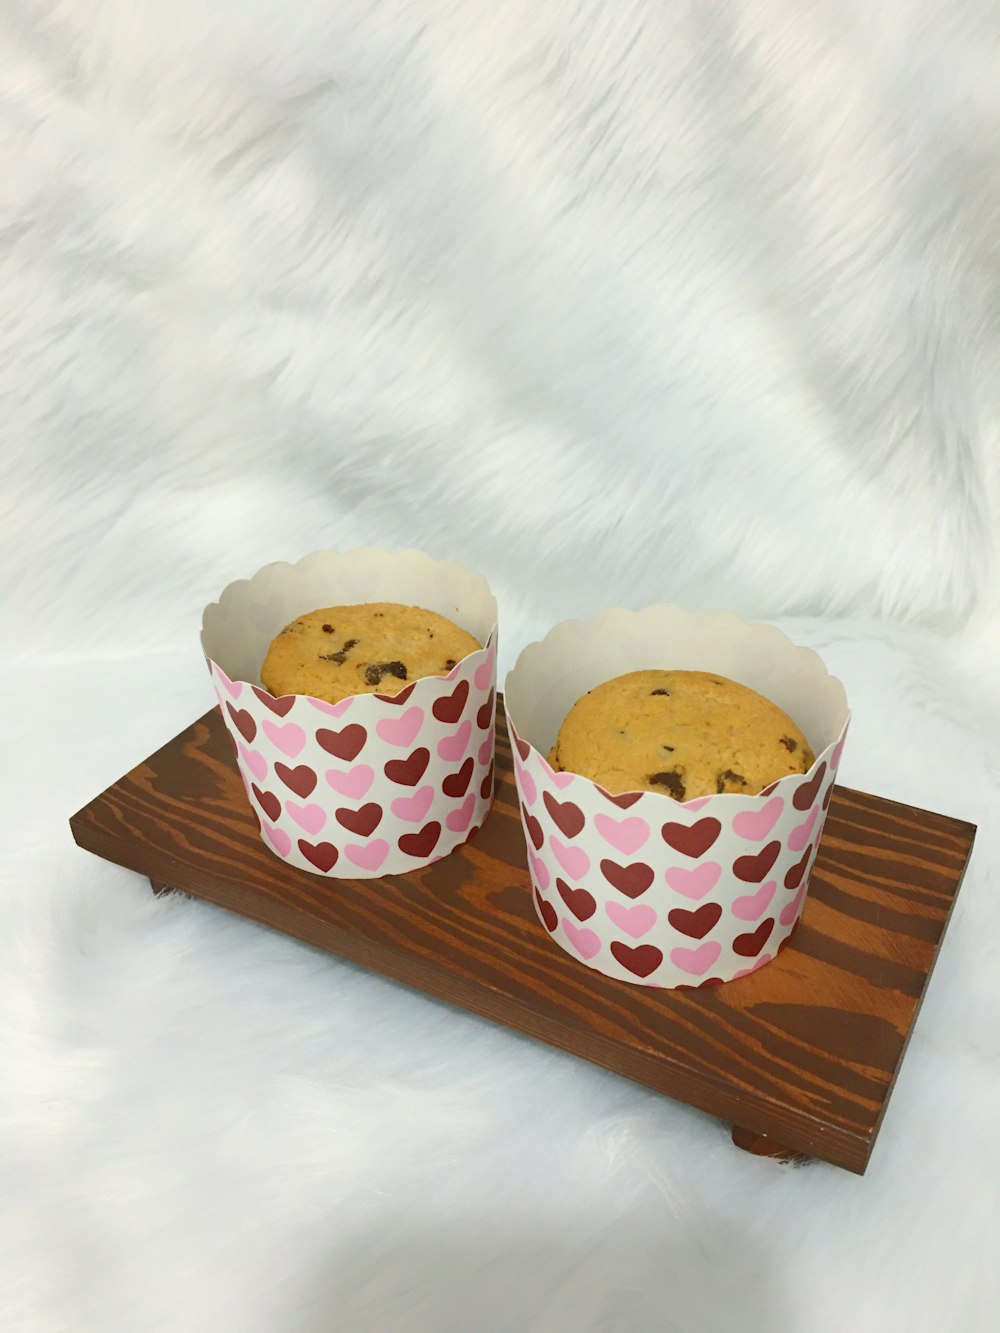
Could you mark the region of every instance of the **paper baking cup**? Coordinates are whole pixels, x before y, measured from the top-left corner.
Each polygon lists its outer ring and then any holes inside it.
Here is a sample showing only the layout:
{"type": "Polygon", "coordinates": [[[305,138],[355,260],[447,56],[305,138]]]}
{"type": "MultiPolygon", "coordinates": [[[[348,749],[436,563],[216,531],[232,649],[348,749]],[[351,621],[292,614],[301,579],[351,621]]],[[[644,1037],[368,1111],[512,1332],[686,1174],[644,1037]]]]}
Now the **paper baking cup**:
{"type": "Polygon", "coordinates": [[[556,626],[544,639],[525,648],[505,682],[505,705],[515,744],[515,770],[536,911],[545,929],[563,949],[587,966],[619,980],[662,988],[718,984],[752,972],[772,959],[799,921],[850,719],[844,688],[812,650],[798,647],[774,627],[746,623],[725,613],[690,614],[665,604],[637,612],[619,609],[556,626]],[[808,774],[782,777],[758,795],[720,794],[683,802],[652,792],[611,795],[585,776],[554,772],[545,759],[563,719],[577,699],[598,684],[629,671],[651,668],[711,671],[747,685],[782,707],[800,726],[817,757],[808,774]]]}
{"type": "Polygon", "coordinates": [[[430,864],[467,840],[486,818],[492,797],[497,606],[486,580],[451,561],[436,561],[417,551],[389,552],[366,547],[345,553],[318,551],[293,564],[275,563],[230,586],[203,613],[202,640],[223,717],[235,745],[238,765],[265,844],[281,859],[304,870],[336,878],[364,878],[405,872],[430,864]],[[446,616],[473,634],[485,646],[457,663],[447,676],[416,679],[396,695],[361,694],[333,705],[306,695],[273,696],[261,686],[259,672],[271,640],[293,619],[320,607],[384,600],[420,606],[446,616]]]}

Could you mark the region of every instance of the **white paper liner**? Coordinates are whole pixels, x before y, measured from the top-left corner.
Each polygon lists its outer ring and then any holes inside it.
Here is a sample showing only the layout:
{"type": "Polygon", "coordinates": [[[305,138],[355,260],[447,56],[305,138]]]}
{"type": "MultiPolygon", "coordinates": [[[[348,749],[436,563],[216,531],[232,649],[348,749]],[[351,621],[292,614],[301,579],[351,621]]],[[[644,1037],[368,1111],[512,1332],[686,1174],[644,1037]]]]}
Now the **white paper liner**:
{"type": "Polygon", "coordinates": [[[491,804],[494,740],[497,604],[485,579],[454,562],[434,560],[422,552],[361,548],[350,552],[316,551],[294,564],[276,563],[228,586],[203,615],[202,643],[225,722],[235,744],[238,765],[265,844],[276,855],[299,868],[333,878],[366,878],[415,870],[451,852],[482,825],[491,804]],[[447,676],[417,679],[395,696],[362,693],[333,705],[306,695],[271,696],[261,685],[259,672],[271,640],[292,620],[319,607],[389,600],[437,611],[470,632],[485,646],[457,663],[447,676]]]}
{"type": "Polygon", "coordinates": [[[666,604],[636,612],[619,608],[555,626],[544,639],[525,648],[505,682],[505,704],[515,746],[515,769],[536,911],[543,925],[561,947],[591,968],[623,981],[657,987],[708,985],[733,980],[770,962],[798,924],[850,720],[846,693],[814,651],[797,646],[773,626],[746,623],[725,612],[690,613],[666,604]],[[711,671],[750,686],[785,710],[803,731],[817,757],[808,774],[782,777],[758,795],[720,794],[680,803],[654,791],[612,796],[584,776],[553,772],[545,759],[563,719],[577,699],[599,683],[630,671],[653,668],[711,671]]]}

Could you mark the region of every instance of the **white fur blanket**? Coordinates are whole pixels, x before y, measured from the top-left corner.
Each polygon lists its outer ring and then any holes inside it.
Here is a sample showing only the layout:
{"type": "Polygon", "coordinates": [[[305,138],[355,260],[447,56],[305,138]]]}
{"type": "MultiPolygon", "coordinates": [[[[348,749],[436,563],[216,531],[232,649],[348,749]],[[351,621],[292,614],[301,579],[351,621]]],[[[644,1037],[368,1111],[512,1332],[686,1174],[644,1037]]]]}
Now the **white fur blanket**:
{"type": "Polygon", "coordinates": [[[999,1326],[1000,1020],[995,811],[1000,798],[998,657],[1000,42],[995,5],[982,2],[539,0],[243,0],[11,0],[0,6],[0,369],[3,472],[0,811],[0,1326],[7,1333],[672,1333],[992,1330],[999,1326]],[[980,841],[867,1176],[743,1156],[713,1119],[196,902],[154,899],[140,881],[73,848],[68,815],[212,702],[196,636],[202,604],[265,561],[358,542],[421,546],[486,571],[501,600],[504,661],[553,621],[611,604],[672,600],[778,619],[844,677],[855,712],[844,781],[980,822],[980,841]]]}

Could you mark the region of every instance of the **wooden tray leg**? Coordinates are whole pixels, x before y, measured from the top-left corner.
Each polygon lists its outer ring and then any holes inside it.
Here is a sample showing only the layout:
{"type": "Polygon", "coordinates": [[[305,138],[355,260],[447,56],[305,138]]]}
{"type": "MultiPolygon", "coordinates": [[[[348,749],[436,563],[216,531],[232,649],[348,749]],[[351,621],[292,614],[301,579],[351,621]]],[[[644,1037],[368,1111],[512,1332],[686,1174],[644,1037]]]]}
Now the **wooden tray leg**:
{"type": "Polygon", "coordinates": [[[785,1147],[775,1140],[764,1134],[737,1126],[732,1127],[732,1141],[737,1147],[754,1155],[769,1157],[788,1162],[797,1161],[803,1162],[811,1160],[808,1155],[785,1147]]]}

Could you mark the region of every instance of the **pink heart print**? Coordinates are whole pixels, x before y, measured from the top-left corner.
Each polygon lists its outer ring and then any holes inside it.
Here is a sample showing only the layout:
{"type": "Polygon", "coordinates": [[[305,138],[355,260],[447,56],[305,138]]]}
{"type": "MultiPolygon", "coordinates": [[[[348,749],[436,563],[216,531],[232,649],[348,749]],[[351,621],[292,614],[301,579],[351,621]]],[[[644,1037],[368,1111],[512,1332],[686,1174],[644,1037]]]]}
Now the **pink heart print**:
{"type": "Polygon", "coordinates": [[[597,814],[594,821],[595,826],[605,842],[625,855],[630,856],[645,844],[650,834],[650,828],[646,821],[636,816],[616,820],[603,812],[597,814]]]}
{"type": "Polygon", "coordinates": [[[465,753],[471,734],[471,723],[467,718],[452,736],[446,737],[439,742],[437,748],[438,755],[443,759],[450,762],[457,762],[465,753]]]}
{"type": "Polygon", "coordinates": [[[413,796],[402,796],[393,800],[391,806],[392,812],[403,820],[417,824],[421,824],[434,798],[434,788],[428,785],[420,788],[413,796]]]}
{"type": "Polygon", "coordinates": [[[679,946],[671,950],[670,959],[681,971],[693,976],[703,976],[718,958],[721,952],[721,945],[714,941],[706,941],[695,949],[679,946]]]}
{"type": "Polygon", "coordinates": [[[635,939],[643,937],[657,922],[657,912],[651,907],[644,904],[635,904],[627,906],[616,901],[609,901],[604,909],[615,926],[635,939]]]}
{"type": "Polygon", "coordinates": [[[557,788],[564,789],[573,783],[575,775],[567,772],[557,772],[552,769],[551,774],[552,781],[557,788]]]}
{"type": "Polygon", "coordinates": [[[424,710],[417,706],[409,707],[401,716],[381,719],[377,724],[376,729],[380,738],[393,745],[401,747],[409,747],[419,731],[424,721],[424,710]]]}
{"type": "Polygon", "coordinates": [[[806,821],[792,829],[788,837],[788,847],[795,852],[800,852],[804,849],[808,842],[819,813],[819,806],[814,806],[806,821]]]}
{"type": "Polygon", "coordinates": [[[537,799],[537,787],[531,774],[515,759],[518,786],[526,806],[531,807],[537,799]]]}
{"type": "Polygon", "coordinates": [[[262,825],[265,835],[282,857],[287,855],[291,846],[291,840],[288,834],[265,823],[262,825]]]}
{"type": "Polygon", "coordinates": [[[784,808],[784,798],[776,796],[758,810],[744,810],[734,816],[732,825],[734,833],[743,838],[753,841],[763,841],[774,827],[784,808]]]}
{"type": "Polygon", "coordinates": [[[238,742],[240,754],[244,762],[259,782],[265,777],[268,771],[268,762],[260,752],[248,750],[242,742],[238,742]]]}
{"type": "Polygon", "coordinates": [[[447,815],[445,821],[448,828],[455,832],[464,832],[470,825],[475,807],[475,793],[469,792],[461,806],[447,815]]]}
{"type": "Polygon", "coordinates": [[[492,728],[486,738],[482,743],[478,752],[478,761],[481,766],[487,765],[490,761],[493,751],[495,735],[492,728]]]}
{"type": "Polygon", "coordinates": [[[216,665],[215,669],[218,677],[228,693],[235,699],[238,699],[243,689],[243,682],[233,682],[223,670],[216,665]]]}
{"type": "Polygon", "coordinates": [[[733,903],[733,915],[744,921],[756,921],[761,917],[773,898],[777,885],[775,880],[765,882],[756,893],[741,896],[736,898],[733,903]]]}
{"type": "Polygon", "coordinates": [[[327,818],[326,813],[319,804],[310,804],[301,806],[289,799],[285,804],[286,811],[293,820],[308,833],[315,834],[325,825],[327,818]]]}
{"type": "Polygon", "coordinates": [[[477,689],[482,690],[487,689],[493,677],[493,667],[495,659],[495,651],[492,643],[487,657],[474,673],[474,682],[477,689]]]}
{"type": "Polygon", "coordinates": [[[577,927],[570,919],[563,917],[561,923],[565,933],[571,944],[584,960],[592,959],[599,951],[601,946],[600,937],[593,930],[577,927]]]}
{"type": "Polygon", "coordinates": [[[553,835],[550,839],[550,845],[557,860],[570,879],[575,880],[581,879],[589,872],[591,865],[590,858],[581,848],[566,846],[553,835]]]}
{"type": "Polygon", "coordinates": [[[364,845],[354,844],[348,844],[344,849],[346,855],[355,865],[368,870],[377,871],[385,861],[389,851],[389,844],[383,839],[377,838],[364,845]]]}
{"type": "Polygon", "coordinates": [[[327,783],[337,792],[350,799],[359,799],[367,793],[374,780],[374,771],[368,764],[358,764],[346,772],[334,769],[327,770],[325,775],[327,783]]]}
{"type": "Polygon", "coordinates": [[[541,860],[528,848],[528,855],[535,884],[543,891],[548,888],[550,881],[550,877],[547,865],[541,860]]]}
{"type": "Polygon", "coordinates": [[[341,716],[350,709],[354,701],[354,697],[349,697],[335,704],[332,704],[325,701],[310,697],[309,701],[313,707],[327,715],[335,717],[341,716]]]}
{"type": "Polygon", "coordinates": [[[792,900],[781,910],[779,918],[781,925],[788,927],[796,920],[805,892],[805,883],[798,890],[792,900]]]}
{"type": "Polygon", "coordinates": [[[686,897],[698,900],[711,891],[718,882],[721,875],[721,866],[716,862],[707,862],[692,869],[676,866],[669,867],[665,872],[665,879],[670,888],[686,897]]]}
{"type": "Polygon", "coordinates": [[[266,718],[263,723],[263,729],[274,745],[289,757],[294,758],[300,753],[306,743],[306,733],[301,727],[294,723],[280,724],[266,718]]]}

